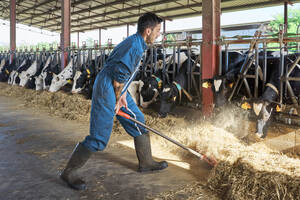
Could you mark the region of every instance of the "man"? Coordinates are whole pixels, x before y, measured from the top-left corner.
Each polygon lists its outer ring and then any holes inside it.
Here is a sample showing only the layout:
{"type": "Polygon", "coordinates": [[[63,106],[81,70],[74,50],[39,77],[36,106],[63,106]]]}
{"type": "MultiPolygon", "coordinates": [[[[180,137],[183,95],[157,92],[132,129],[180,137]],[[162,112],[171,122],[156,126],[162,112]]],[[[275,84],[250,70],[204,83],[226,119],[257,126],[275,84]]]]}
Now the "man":
{"type": "MultiPolygon", "coordinates": [[[[79,178],[76,171],[85,164],[93,152],[104,150],[109,140],[112,129],[114,116],[120,109],[124,112],[130,115],[136,119],[144,123],[144,116],[135,103],[127,91],[128,86],[134,78],[138,70],[140,61],[143,53],[147,47],[146,43],[151,44],[159,37],[160,33],[162,19],[152,13],[146,13],[138,19],[137,33],[129,37],[115,47],[107,60],[103,69],[98,74],[94,83],[92,101],[90,123],[90,133],[83,142],[77,144],[66,167],[63,171],[60,176],[71,188],[78,190],[82,190],[86,189],[86,185],[84,181],[79,178]]],[[[134,141],[137,157],[139,161],[139,166],[138,171],[141,172],[159,170],[165,169],[168,165],[166,161],[157,162],[152,159],[150,140],[149,135],[147,130],[133,122],[127,119],[117,116],[117,118],[125,129],[127,133],[134,137],[134,141]]]]}

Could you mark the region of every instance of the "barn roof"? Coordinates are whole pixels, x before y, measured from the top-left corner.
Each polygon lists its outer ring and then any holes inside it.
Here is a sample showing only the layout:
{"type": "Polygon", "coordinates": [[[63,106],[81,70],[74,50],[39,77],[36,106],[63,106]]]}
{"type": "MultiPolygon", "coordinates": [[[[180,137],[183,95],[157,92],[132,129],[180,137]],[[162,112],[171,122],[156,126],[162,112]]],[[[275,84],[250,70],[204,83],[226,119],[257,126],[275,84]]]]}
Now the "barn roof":
{"type": "MultiPolygon", "coordinates": [[[[167,20],[192,16],[200,16],[202,13],[202,0],[109,0],[71,0],[71,32],[85,31],[102,28],[102,29],[136,23],[139,16],[146,12],[152,11],[167,20]]],[[[17,22],[23,24],[51,31],[60,32],[61,28],[61,0],[17,0],[16,4],[17,22]]],[[[283,5],[284,0],[221,0],[221,6],[222,12],[245,10],[253,8],[259,8],[278,5],[283,5]]],[[[9,20],[9,0],[0,0],[0,19],[9,20]]],[[[289,0],[289,2],[295,3],[300,2],[300,0],[289,0]]]]}

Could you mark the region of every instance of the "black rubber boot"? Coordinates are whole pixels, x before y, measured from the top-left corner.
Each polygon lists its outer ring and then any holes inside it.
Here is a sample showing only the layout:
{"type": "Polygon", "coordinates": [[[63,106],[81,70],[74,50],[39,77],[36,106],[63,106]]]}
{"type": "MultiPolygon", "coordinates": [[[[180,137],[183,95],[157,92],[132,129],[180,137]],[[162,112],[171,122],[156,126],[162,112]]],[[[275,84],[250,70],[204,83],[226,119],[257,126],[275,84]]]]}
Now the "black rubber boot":
{"type": "Polygon", "coordinates": [[[79,178],[77,174],[77,170],[83,166],[91,156],[92,152],[81,144],[82,143],[78,143],[75,148],[70,158],[66,167],[63,171],[60,176],[60,178],[64,181],[72,188],[76,190],[84,190],[86,189],[86,185],[84,181],[79,178]]]}
{"type": "Polygon", "coordinates": [[[166,161],[158,162],[154,161],[152,157],[150,139],[150,137],[148,133],[144,134],[143,134],[134,138],[134,142],[137,156],[139,161],[139,166],[138,171],[140,172],[144,172],[151,171],[160,170],[164,169],[168,167],[168,163],[166,161]]]}

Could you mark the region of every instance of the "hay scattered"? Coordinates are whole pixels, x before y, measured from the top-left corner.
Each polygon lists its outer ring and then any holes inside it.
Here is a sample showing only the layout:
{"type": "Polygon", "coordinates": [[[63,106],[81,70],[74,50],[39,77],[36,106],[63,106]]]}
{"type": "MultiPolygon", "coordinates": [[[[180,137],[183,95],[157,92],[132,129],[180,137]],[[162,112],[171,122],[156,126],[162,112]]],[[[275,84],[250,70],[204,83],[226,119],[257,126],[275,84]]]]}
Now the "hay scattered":
{"type": "MultiPolygon", "coordinates": [[[[250,126],[246,119],[246,113],[240,110],[231,109],[219,114],[214,122],[201,119],[190,122],[181,117],[170,116],[163,119],[157,118],[156,113],[150,113],[145,115],[147,124],[174,139],[201,153],[211,156],[217,159],[219,163],[213,170],[208,178],[207,187],[218,195],[222,199],[300,199],[300,161],[299,157],[289,157],[279,152],[270,149],[263,144],[247,143],[240,139],[249,133],[250,126]]],[[[45,108],[52,114],[69,119],[88,121],[90,110],[90,101],[79,95],[73,95],[62,92],[55,93],[43,92],[39,92],[1,83],[0,86],[0,95],[10,96],[22,98],[25,105],[45,108]]],[[[204,185],[197,183],[182,188],[182,190],[168,193],[152,198],[163,199],[177,199],[181,196],[185,199],[202,199],[204,185]]],[[[184,159],[191,157],[190,154],[156,135],[152,135],[152,141],[162,146],[168,151],[178,155],[184,159]]],[[[124,134],[124,131],[118,123],[114,127],[113,132],[124,134]]]]}

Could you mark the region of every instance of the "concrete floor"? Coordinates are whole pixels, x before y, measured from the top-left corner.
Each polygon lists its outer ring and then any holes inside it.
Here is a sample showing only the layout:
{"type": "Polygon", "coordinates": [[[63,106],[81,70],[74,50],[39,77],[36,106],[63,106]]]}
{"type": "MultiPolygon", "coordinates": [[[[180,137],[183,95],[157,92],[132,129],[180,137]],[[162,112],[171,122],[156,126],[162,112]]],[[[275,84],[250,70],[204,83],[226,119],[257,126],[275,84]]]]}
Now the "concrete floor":
{"type": "MultiPolygon", "coordinates": [[[[21,199],[25,200],[68,199],[123,199],[138,200],[147,199],[147,196],[156,194],[172,190],[176,190],[189,183],[195,181],[199,178],[192,170],[187,170],[170,164],[168,169],[160,172],[143,174],[136,172],[137,166],[137,160],[134,150],[125,146],[117,145],[116,141],[122,139],[131,139],[127,136],[113,136],[109,144],[110,147],[103,152],[96,152],[81,171],[82,176],[87,180],[89,190],[80,192],[72,190],[58,178],[59,171],[65,166],[66,162],[76,143],[84,138],[88,132],[88,122],[82,123],[62,119],[51,116],[40,110],[35,110],[34,108],[24,109],[20,106],[22,102],[6,97],[0,96],[0,151],[1,155],[0,166],[0,200],[12,200],[21,199]]],[[[181,196],[177,199],[186,199],[186,196],[181,196]]]]}

